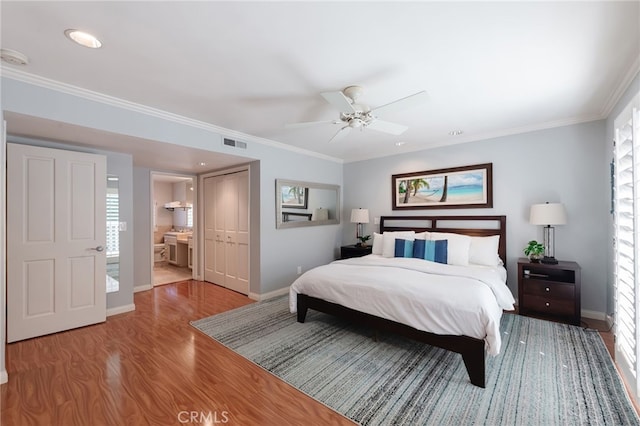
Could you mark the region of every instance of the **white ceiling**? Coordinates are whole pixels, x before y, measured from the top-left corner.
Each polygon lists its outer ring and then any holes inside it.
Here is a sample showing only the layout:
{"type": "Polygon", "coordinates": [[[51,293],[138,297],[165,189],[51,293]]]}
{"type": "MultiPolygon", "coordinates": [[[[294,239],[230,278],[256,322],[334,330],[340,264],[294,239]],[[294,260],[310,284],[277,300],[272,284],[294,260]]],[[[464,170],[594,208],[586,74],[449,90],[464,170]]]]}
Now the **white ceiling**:
{"type": "MultiPolygon", "coordinates": [[[[30,58],[30,64],[19,70],[240,132],[351,161],[604,118],[640,67],[640,2],[299,2],[23,2],[1,1],[2,47],[22,52],[30,58]],[[402,136],[392,136],[369,129],[354,132],[338,143],[326,143],[340,126],[329,124],[303,129],[284,129],[286,123],[335,119],[339,115],[319,94],[357,84],[367,89],[360,101],[374,107],[425,89],[429,94],[426,104],[380,118],[410,127],[402,136]],[[104,47],[96,51],[72,44],[62,33],[69,27],[91,32],[102,40],[104,47]],[[449,136],[451,130],[464,130],[461,136],[449,136]]],[[[9,132],[21,133],[37,131],[26,116],[22,120],[8,120],[9,132]]],[[[113,136],[99,140],[110,146],[113,136]]],[[[47,128],[54,132],[60,125],[47,128]]]]}

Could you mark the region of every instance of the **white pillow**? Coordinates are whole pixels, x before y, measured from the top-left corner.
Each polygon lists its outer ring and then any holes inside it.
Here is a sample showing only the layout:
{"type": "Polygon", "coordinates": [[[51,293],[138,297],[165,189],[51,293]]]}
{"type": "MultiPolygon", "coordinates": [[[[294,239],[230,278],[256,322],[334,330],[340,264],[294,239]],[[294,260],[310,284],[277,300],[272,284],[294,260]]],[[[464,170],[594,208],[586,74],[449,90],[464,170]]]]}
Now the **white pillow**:
{"type": "Polygon", "coordinates": [[[432,240],[436,241],[439,240],[448,240],[447,249],[447,264],[466,266],[469,264],[469,254],[471,241],[471,237],[464,235],[449,233],[444,233],[434,232],[430,234],[432,240]]]}
{"type": "Polygon", "coordinates": [[[425,232],[417,233],[415,235],[415,240],[430,240],[430,233],[427,231],[423,231],[425,232]]]}
{"type": "Polygon", "coordinates": [[[373,233],[372,254],[381,255],[382,255],[383,247],[383,235],[378,233],[373,233]]]}
{"type": "Polygon", "coordinates": [[[394,231],[396,232],[385,231],[383,234],[383,243],[382,256],[385,257],[390,258],[394,257],[395,253],[395,239],[415,240],[415,231],[394,231]]]}
{"type": "Polygon", "coordinates": [[[469,263],[488,266],[498,266],[500,259],[498,254],[499,240],[499,235],[483,237],[471,237],[471,242],[469,252],[469,263]]]}

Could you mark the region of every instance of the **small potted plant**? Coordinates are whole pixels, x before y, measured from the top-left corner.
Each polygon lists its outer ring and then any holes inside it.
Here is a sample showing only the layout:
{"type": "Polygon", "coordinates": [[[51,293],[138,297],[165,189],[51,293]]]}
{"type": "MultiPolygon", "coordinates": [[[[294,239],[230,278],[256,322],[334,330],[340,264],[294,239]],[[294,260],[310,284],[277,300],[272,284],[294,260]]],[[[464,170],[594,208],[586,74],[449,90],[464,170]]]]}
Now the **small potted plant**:
{"type": "Polygon", "coordinates": [[[366,246],[367,245],[366,243],[371,237],[370,235],[367,235],[363,236],[357,237],[360,241],[361,242],[357,243],[357,246],[362,247],[366,246]]]}
{"type": "Polygon", "coordinates": [[[525,255],[529,257],[530,261],[533,263],[539,263],[542,258],[543,258],[544,254],[544,245],[540,243],[535,240],[528,241],[527,247],[523,250],[525,255]]]}

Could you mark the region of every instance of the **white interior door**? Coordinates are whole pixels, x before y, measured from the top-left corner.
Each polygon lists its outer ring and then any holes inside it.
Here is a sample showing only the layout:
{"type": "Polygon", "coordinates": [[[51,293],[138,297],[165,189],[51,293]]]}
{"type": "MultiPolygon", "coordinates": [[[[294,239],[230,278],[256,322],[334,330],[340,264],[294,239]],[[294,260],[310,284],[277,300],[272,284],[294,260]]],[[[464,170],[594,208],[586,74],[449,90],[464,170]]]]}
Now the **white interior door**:
{"type": "Polygon", "coordinates": [[[249,238],[248,171],[204,178],[205,224],[205,280],[245,294],[249,293],[249,238]]]}
{"type": "Polygon", "coordinates": [[[104,249],[106,237],[106,157],[97,155],[8,143],[7,151],[7,341],[12,342],[105,321],[106,317],[106,261],[104,249]]]}
{"type": "MultiPolygon", "coordinates": [[[[209,177],[204,179],[203,185],[204,197],[204,256],[205,260],[204,265],[204,280],[224,286],[224,268],[221,266],[219,245],[223,242],[223,236],[217,228],[216,217],[216,207],[219,197],[218,193],[221,189],[221,180],[217,177],[209,177]]],[[[224,257],[222,257],[222,265],[224,262],[224,257]]],[[[221,255],[224,256],[224,251],[221,255]]]]}
{"type": "Polygon", "coordinates": [[[249,237],[248,172],[244,172],[236,173],[227,177],[227,187],[230,192],[228,214],[226,222],[227,243],[226,248],[227,263],[228,267],[226,271],[225,285],[229,288],[244,294],[248,294],[249,290],[249,237]]]}

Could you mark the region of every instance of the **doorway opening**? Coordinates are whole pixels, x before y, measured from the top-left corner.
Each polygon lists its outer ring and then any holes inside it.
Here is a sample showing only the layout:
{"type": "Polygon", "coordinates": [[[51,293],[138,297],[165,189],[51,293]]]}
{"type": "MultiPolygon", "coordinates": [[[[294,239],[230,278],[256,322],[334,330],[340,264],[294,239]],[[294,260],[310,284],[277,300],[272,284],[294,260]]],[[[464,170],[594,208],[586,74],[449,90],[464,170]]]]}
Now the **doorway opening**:
{"type": "Polygon", "coordinates": [[[152,282],[154,286],[192,279],[194,275],[195,230],[195,176],[155,172],[151,172],[152,232],[151,248],[152,252],[152,282]]]}

